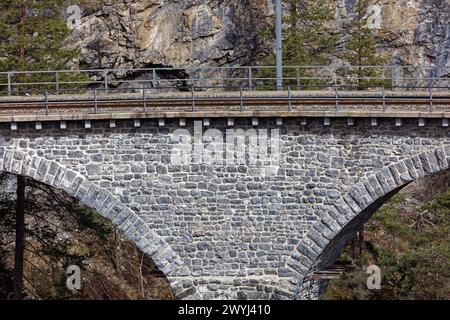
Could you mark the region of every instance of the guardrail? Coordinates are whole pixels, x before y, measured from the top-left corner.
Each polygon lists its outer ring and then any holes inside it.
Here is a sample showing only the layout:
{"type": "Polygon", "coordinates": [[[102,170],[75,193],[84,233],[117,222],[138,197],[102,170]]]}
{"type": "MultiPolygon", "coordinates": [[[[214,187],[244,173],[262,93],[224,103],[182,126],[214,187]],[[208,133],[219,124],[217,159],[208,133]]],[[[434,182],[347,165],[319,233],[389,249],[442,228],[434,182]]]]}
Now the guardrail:
{"type": "MultiPolygon", "coordinates": [[[[289,85],[284,91],[264,92],[254,92],[248,93],[253,89],[247,86],[231,87],[220,87],[222,93],[227,91],[232,94],[224,95],[210,94],[204,92],[200,93],[205,87],[198,88],[194,86],[182,87],[184,94],[158,96],[160,88],[146,88],[144,84],[141,92],[130,94],[127,88],[103,89],[87,89],[83,95],[70,96],[77,90],[47,91],[41,96],[0,98],[0,110],[8,110],[24,112],[31,110],[40,111],[48,115],[51,108],[58,109],[82,109],[97,115],[102,107],[107,106],[112,109],[119,108],[133,108],[145,113],[149,111],[167,111],[175,109],[186,112],[211,111],[214,106],[226,107],[237,112],[247,111],[250,106],[260,106],[273,107],[272,111],[292,111],[294,107],[304,106],[325,105],[330,107],[326,110],[339,111],[347,105],[367,105],[376,106],[380,111],[385,112],[388,105],[396,105],[409,104],[425,106],[425,111],[433,112],[437,105],[450,106],[450,87],[429,86],[425,87],[415,87],[415,93],[405,95],[401,94],[387,93],[385,87],[371,87],[370,90],[351,95],[350,91],[358,87],[339,86],[337,85],[321,87],[324,91],[319,94],[308,93],[304,91],[299,92],[289,85]],[[62,96],[54,95],[58,93],[66,93],[62,96]]],[[[219,87],[206,87],[216,89],[219,87]]]]}
{"type": "Polygon", "coordinates": [[[268,87],[279,89],[285,89],[289,86],[298,90],[307,89],[320,89],[324,87],[337,86],[349,88],[367,88],[373,86],[383,86],[390,89],[412,90],[417,87],[423,86],[434,87],[450,87],[450,67],[437,75],[435,66],[287,66],[283,67],[283,88],[276,88],[275,66],[243,66],[241,67],[213,67],[167,68],[123,69],[62,70],[42,71],[18,71],[0,72],[0,95],[20,95],[40,93],[46,90],[51,90],[59,94],[69,89],[81,92],[94,88],[106,92],[114,88],[126,88],[131,91],[136,90],[142,90],[142,87],[164,90],[183,90],[187,87],[203,88],[203,90],[217,90],[226,87],[246,87],[252,90],[262,90],[268,87]]]}

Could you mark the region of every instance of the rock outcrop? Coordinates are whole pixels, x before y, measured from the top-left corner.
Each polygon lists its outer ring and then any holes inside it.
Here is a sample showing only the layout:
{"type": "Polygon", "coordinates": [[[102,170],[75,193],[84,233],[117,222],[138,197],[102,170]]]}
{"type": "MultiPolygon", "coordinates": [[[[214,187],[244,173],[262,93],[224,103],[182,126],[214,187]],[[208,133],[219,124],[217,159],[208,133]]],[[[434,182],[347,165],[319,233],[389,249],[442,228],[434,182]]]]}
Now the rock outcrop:
{"type": "Polygon", "coordinates": [[[243,65],[257,60],[271,50],[271,45],[264,42],[258,33],[272,20],[273,7],[270,0],[253,0],[249,1],[231,0],[220,1],[184,0],[177,1],[153,0],[131,0],[115,1],[103,0],[101,5],[96,5],[96,8],[82,8],[88,12],[83,18],[81,26],[74,32],[71,43],[80,46],[82,53],[81,66],[87,68],[140,68],[152,66],[164,66],[178,68],[205,66],[243,65]]]}
{"type": "MultiPolygon", "coordinates": [[[[389,53],[392,65],[407,66],[434,66],[427,75],[424,71],[411,68],[407,71],[419,76],[431,76],[435,77],[450,76],[450,0],[378,0],[372,2],[381,8],[381,21],[380,28],[375,31],[380,50],[389,53]]],[[[340,27],[351,19],[351,13],[357,0],[345,0],[338,3],[337,21],[340,27]]]]}
{"type": "MultiPolygon", "coordinates": [[[[274,12],[272,0],[208,0],[101,0],[93,7],[84,7],[84,15],[80,28],[75,31],[70,43],[81,47],[82,57],[79,64],[83,68],[141,68],[157,66],[164,66],[176,68],[185,68],[201,66],[226,66],[254,64],[273,51],[273,41],[262,36],[262,31],[272,24],[274,12]]],[[[374,3],[381,6],[381,28],[376,32],[381,51],[389,51],[392,57],[392,64],[406,66],[434,65],[432,74],[436,76],[450,75],[450,0],[379,0],[374,3]]],[[[336,23],[338,29],[351,19],[356,0],[342,0],[337,2],[336,23]]]]}

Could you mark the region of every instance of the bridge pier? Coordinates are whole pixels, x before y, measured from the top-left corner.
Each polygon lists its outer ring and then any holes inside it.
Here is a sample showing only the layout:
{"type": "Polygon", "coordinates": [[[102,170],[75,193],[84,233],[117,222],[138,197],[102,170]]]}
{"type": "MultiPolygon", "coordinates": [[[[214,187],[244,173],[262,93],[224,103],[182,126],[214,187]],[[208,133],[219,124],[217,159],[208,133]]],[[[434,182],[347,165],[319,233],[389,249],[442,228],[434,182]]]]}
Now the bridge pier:
{"type": "Polygon", "coordinates": [[[298,279],[290,278],[266,277],[239,277],[205,278],[201,279],[194,277],[192,278],[174,278],[169,280],[170,284],[178,299],[195,300],[296,300],[318,300],[324,293],[326,282],[314,279],[303,281],[299,284],[298,279]]]}

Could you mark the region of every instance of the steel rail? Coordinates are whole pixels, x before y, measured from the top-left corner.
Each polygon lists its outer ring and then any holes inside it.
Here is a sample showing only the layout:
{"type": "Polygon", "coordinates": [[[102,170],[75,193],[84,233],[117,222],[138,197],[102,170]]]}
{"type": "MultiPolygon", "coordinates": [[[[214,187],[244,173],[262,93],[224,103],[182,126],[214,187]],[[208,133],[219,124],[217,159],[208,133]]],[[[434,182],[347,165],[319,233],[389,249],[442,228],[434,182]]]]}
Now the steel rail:
{"type": "MultiPolygon", "coordinates": [[[[336,101],[336,96],[302,96],[300,97],[287,94],[289,95],[285,97],[277,96],[246,96],[242,97],[248,102],[253,101],[263,102],[268,101],[292,101],[317,103],[317,101],[329,100],[336,101]]],[[[339,95],[339,101],[348,101],[352,102],[365,101],[367,102],[383,100],[388,101],[412,102],[417,101],[428,101],[429,96],[389,96],[385,95],[384,97],[378,96],[345,96],[339,95]]],[[[169,97],[161,98],[160,97],[156,98],[149,97],[144,100],[150,103],[173,103],[191,101],[192,98],[177,97],[173,98],[169,97]]],[[[223,103],[221,102],[240,100],[240,97],[219,97],[196,97],[195,101],[210,103],[223,103]]],[[[97,94],[97,102],[116,102],[114,103],[125,102],[142,101],[145,99],[139,98],[122,98],[118,99],[113,97],[103,97],[97,94]]],[[[44,102],[44,98],[32,100],[31,99],[13,100],[4,100],[0,99],[0,105],[5,104],[40,103],[44,102]]],[[[48,103],[68,103],[66,104],[84,102],[91,103],[95,100],[87,98],[79,98],[77,99],[53,99],[48,103]]],[[[433,99],[437,101],[442,100],[450,100],[450,96],[435,95],[433,99]]]]}
{"type": "MultiPolygon", "coordinates": [[[[42,101],[26,101],[4,102],[0,103],[0,111],[9,111],[13,113],[25,113],[29,111],[47,111],[60,110],[66,112],[83,110],[87,109],[92,110],[96,113],[106,108],[111,110],[118,109],[122,109],[145,108],[145,110],[168,110],[172,111],[175,109],[198,111],[205,111],[206,108],[230,108],[234,107],[239,111],[243,111],[242,107],[289,107],[290,110],[293,107],[321,105],[327,105],[334,106],[338,100],[340,106],[377,106],[377,107],[389,105],[428,106],[430,103],[429,97],[411,97],[407,99],[401,99],[397,97],[374,98],[360,97],[339,97],[339,99],[329,97],[317,99],[301,98],[282,98],[276,97],[260,99],[256,99],[252,97],[243,99],[237,98],[223,98],[217,99],[199,98],[195,99],[195,107],[192,109],[193,99],[179,99],[175,101],[171,99],[166,100],[162,99],[158,100],[152,99],[147,100],[137,99],[101,100],[102,99],[92,100],[52,101],[48,100],[42,101]]],[[[450,107],[450,97],[437,97],[433,99],[433,106],[444,105],[450,107]]]]}
{"type": "MultiPolygon", "coordinates": [[[[425,104],[429,102],[430,97],[416,97],[412,98],[396,97],[364,97],[360,98],[354,97],[345,97],[339,96],[338,98],[334,97],[289,97],[285,98],[279,97],[242,97],[246,104],[250,104],[254,103],[261,104],[282,103],[286,104],[290,103],[307,104],[334,103],[336,99],[343,104],[376,104],[382,102],[394,104],[425,104]]],[[[115,104],[135,102],[144,102],[149,105],[156,104],[191,104],[192,100],[188,98],[184,99],[180,98],[158,99],[105,99],[97,98],[96,100],[92,99],[60,100],[47,100],[48,104],[70,105],[75,104],[92,104],[96,102],[97,104],[108,103],[115,104]]],[[[46,100],[41,100],[34,100],[8,101],[0,102],[0,109],[9,107],[14,108],[21,105],[42,105],[46,100]]],[[[240,97],[230,98],[222,97],[218,99],[202,98],[196,98],[195,101],[200,104],[224,104],[241,101],[240,97]]],[[[450,97],[445,97],[435,96],[432,101],[438,104],[450,104],[450,97]]]]}

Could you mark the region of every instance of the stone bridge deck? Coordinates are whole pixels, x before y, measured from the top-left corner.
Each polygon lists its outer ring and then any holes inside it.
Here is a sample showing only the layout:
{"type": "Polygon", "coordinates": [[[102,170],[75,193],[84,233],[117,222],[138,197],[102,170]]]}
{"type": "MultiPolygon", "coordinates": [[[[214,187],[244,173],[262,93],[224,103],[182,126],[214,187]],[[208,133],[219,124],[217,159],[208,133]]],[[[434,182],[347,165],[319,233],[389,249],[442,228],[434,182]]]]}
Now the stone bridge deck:
{"type": "Polygon", "coordinates": [[[420,91],[344,91],[340,92],[326,91],[294,91],[288,92],[270,92],[248,91],[244,93],[234,92],[196,92],[194,97],[191,93],[176,92],[164,93],[142,93],[126,94],[108,93],[69,95],[31,96],[22,96],[0,97],[0,122],[58,121],[140,119],[153,118],[159,119],[182,118],[287,118],[291,117],[352,118],[448,118],[450,110],[450,90],[442,90],[434,92],[420,91]]]}
{"type": "Polygon", "coordinates": [[[4,114],[0,116],[0,170],[29,177],[65,191],[109,219],[144,251],[165,274],[178,298],[229,299],[290,299],[315,298],[317,294],[313,273],[332,264],[356,232],[384,202],[404,186],[418,178],[448,170],[450,162],[450,135],[447,109],[431,112],[406,110],[401,111],[343,110],[326,111],[282,110],[168,112],[138,111],[94,113],[4,114]]]}

